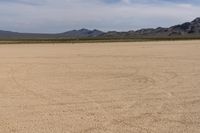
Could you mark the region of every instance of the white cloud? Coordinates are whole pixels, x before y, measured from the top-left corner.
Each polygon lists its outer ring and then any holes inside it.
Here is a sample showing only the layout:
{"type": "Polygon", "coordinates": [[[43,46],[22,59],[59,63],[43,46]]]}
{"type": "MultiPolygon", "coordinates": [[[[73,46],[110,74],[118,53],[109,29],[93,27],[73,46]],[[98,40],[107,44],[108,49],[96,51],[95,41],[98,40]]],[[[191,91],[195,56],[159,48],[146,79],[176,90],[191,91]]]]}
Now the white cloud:
{"type": "Polygon", "coordinates": [[[193,8],[193,5],[189,4],[178,4],[179,7],[185,8],[189,8],[189,9],[193,8]]]}
{"type": "Polygon", "coordinates": [[[86,28],[96,28],[104,30],[129,30],[141,28],[146,27],[169,26],[174,24],[192,20],[196,17],[200,16],[200,10],[199,6],[195,6],[190,4],[170,3],[172,4],[158,4],[136,3],[130,3],[130,0],[123,0],[115,4],[109,4],[100,0],[44,0],[41,4],[37,5],[29,4],[5,3],[0,5],[0,13],[1,17],[0,24],[0,29],[11,30],[23,32],[63,32],[67,30],[73,29],[86,28]]]}

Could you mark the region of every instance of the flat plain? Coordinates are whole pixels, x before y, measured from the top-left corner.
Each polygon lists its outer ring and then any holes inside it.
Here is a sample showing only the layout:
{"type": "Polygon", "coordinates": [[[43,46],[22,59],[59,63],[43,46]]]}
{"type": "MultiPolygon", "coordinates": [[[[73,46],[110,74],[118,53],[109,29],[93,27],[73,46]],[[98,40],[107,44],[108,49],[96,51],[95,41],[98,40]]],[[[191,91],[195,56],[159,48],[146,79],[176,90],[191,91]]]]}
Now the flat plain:
{"type": "Polygon", "coordinates": [[[54,44],[20,44],[0,45],[0,133],[200,133],[200,41],[162,41],[160,42],[138,42],[116,43],[54,44]]]}

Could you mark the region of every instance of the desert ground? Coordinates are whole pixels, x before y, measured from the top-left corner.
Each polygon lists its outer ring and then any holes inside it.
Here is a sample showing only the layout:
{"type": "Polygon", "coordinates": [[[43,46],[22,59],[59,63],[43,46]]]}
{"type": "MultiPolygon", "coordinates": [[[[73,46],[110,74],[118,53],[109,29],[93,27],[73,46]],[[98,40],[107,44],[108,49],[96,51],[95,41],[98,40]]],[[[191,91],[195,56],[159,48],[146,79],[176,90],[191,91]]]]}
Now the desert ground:
{"type": "Polygon", "coordinates": [[[0,133],[200,133],[200,41],[163,41],[157,42],[98,43],[66,44],[20,44],[0,45],[0,133]]]}

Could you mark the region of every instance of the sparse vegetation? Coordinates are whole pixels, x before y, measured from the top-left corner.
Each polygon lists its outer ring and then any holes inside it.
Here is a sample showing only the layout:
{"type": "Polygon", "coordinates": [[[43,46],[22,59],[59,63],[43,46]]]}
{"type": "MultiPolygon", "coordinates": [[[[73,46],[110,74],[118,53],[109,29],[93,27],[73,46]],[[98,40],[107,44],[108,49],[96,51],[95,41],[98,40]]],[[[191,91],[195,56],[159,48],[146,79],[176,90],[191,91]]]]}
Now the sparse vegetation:
{"type": "Polygon", "coordinates": [[[200,37],[172,37],[158,38],[154,37],[148,38],[140,37],[142,38],[90,38],[72,39],[0,39],[0,44],[20,44],[27,43],[25,44],[34,43],[87,43],[110,42],[135,42],[152,41],[169,41],[186,40],[200,40],[200,37]]]}

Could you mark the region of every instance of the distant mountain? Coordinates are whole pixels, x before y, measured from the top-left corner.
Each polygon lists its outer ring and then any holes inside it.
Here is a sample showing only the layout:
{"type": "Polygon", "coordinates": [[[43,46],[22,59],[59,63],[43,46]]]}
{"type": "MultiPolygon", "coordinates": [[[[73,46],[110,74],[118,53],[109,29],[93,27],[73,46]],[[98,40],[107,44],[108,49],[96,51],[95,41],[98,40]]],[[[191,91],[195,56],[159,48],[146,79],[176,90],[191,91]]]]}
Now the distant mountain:
{"type": "Polygon", "coordinates": [[[103,37],[111,37],[116,38],[120,37],[124,38],[124,37],[128,38],[141,37],[200,37],[200,18],[197,18],[191,22],[187,22],[182,24],[173,26],[168,28],[159,27],[155,29],[154,28],[142,29],[135,31],[122,32],[118,32],[112,31],[114,32],[108,32],[101,35],[103,37]]]}
{"type": "Polygon", "coordinates": [[[54,38],[58,36],[55,34],[47,34],[33,33],[22,33],[7,31],[0,30],[0,39],[41,39],[50,38],[54,38]]]}
{"type": "Polygon", "coordinates": [[[61,37],[74,38],[80,38],[93,37],[97,37],[104,33],[105,32],[100,31],[95,29],[96,30],[81,29],[79,30],[74,30],[66,32],[59,34],[61,37]]]}
{"type": "Polygon", "coordinates": [[[131,30],[126,32],[121,32],[113,31],[103,32],[95,29],[95,30],[82,29],[78,30],[73,30],[61,33],[55,34],[50,34],[30,33],[22,33],[7,31],[0,30],[0,39],[81,39],[85,38],[88,39],[95,38],[97,39],[116,38],[163,38],[183,37],[199,37],[200,39],[200,18],[197,18],[192,21],[177,25],[166,28],[160,27],[153,29],[155,28],[142,29],[135,31],[131,30]]]}
{"type": "Polygon", "coordinates": [[[5,37],[14,36],[18,34],[17,32],[6,31],[0,30],[0,36],[1,38],[5,37]]]}
{"type": "Polygon", "coordinates": [[[199,35],[200,33],[200,18],[197,18],[191,22],[187,22],[180,25],[173,26],[169,28],[169,34],[170,36],[175,34],[176,35],[186,35],[190,34],[199,35]]]}
{"type": "Polygon", "coordinates": [[[62,33],[54,34],[50,34],[34,33],[22,33],[7,31],[0,30],[0,39],[70,39],[87,38],[94,38],[99,36],[104,33],[104,32],[97,30],[80,29],[81,30],[75,30],[69,31],[62,33]]]}

